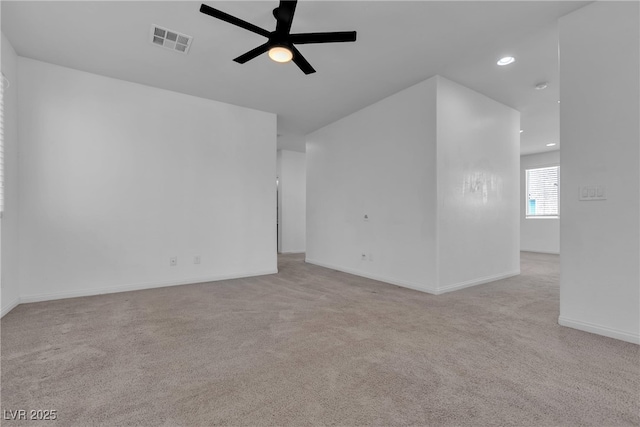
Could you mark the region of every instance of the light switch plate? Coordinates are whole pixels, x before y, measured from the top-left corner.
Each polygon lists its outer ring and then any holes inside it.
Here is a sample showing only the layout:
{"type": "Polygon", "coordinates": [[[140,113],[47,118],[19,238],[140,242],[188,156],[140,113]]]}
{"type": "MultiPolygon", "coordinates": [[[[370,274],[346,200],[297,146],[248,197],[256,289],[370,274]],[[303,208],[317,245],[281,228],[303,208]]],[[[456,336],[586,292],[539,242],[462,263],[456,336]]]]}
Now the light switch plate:
{"type": "Polygon", "coordinates": [[[591,201],[606,200],[606,196],[605,187],[600,185],[595,185],[591,186],[583,186],[579,188],[579,201],[591,201]]]}

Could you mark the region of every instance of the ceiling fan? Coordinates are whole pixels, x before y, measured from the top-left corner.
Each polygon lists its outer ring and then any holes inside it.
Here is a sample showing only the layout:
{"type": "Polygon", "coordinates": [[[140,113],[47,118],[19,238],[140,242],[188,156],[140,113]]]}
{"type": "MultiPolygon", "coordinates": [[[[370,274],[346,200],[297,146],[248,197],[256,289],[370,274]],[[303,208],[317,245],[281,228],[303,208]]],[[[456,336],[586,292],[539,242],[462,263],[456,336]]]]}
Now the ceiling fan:
{"type": "Polygon", "coordinates": [[[316,71],[294,45],[301,44],[347,42],[354,42],[356,38],[356,31],[308,33],[291,34],[290,32],[296,6],[298,0],[281,0],[278,7],[273,10],[273,14],[277,22],[275,31],[270,32],[257,26],[221,11],[204,4],[201,5],[200,12],[266,37],[268,41],[262,45],[234,59],[238,63],[243,64],[267,51],[273,61],[284,63],[292,60],[305,74],[310,74],[316,71]]]}

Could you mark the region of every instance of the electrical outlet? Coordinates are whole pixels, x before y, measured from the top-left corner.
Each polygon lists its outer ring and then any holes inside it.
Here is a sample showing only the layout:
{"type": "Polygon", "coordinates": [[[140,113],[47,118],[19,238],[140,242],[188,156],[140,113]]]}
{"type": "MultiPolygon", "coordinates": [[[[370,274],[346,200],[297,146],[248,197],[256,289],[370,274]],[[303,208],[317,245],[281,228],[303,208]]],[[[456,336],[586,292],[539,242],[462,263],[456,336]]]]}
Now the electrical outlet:
{"type": "Polygon", "coordinates": [[[201,260],[201,257],[199,256],[194,256],[194,264],[200,264],[201,260]]]}
{"type": "Polygon", "coordinates": [[[177,257],[171,257],[170,260],[170,266],[177,266],[177,257]]]}
{"type": "Polygon", "coordinates": [[[367,222],[369,221],[369,217],[368,214],[365,214],[363,218],[364,221],[367,222]]]}
{"type": "Polygon", "coordinates": [[[361,260],[365,261],[366,259],[367,258],[365,253],[362,253],[361,258],[361,260]]]}

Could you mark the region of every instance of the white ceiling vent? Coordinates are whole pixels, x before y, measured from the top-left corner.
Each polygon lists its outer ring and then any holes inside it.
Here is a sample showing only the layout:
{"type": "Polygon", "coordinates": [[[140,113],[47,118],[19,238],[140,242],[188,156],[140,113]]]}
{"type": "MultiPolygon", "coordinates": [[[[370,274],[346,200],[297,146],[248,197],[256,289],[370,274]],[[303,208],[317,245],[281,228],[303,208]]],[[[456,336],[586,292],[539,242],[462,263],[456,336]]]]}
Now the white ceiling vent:
{"type": "Polygon", "coordinates": [[[150,36],[150,40],[153,44],[172,50],[185,54],[188,53],[193,37],[152,24],[150,36]]]}

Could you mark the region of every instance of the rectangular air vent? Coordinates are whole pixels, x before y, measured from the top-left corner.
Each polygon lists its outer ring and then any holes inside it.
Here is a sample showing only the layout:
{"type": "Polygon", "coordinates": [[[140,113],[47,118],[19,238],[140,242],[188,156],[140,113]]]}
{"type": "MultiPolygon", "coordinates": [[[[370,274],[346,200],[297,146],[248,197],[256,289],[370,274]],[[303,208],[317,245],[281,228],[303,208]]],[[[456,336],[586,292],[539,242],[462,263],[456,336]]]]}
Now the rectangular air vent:
{"type": "Polygon", "coordinates": [[[152,25],[150,35],[150,40],[153,44],[185,54],[188,53],[193,37],[171,30],[156,25],[152,25]]]}

